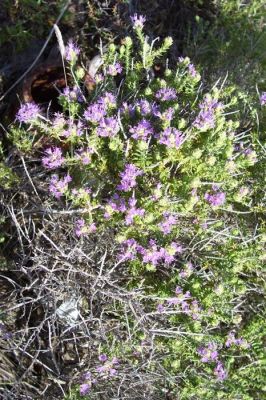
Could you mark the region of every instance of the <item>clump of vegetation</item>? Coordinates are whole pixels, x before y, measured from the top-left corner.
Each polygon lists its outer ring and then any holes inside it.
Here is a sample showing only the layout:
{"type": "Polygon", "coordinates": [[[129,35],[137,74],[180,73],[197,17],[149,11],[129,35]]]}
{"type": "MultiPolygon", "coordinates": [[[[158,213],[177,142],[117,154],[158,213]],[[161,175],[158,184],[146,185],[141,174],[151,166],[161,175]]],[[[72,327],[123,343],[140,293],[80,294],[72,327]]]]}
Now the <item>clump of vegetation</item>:
{"type": "Polygon", "coordinates": [[[203,65],[206,76],[215,76],[228,73],[228,80],[235,83],[246,94],[251,95],[257,84],[265,90],[265,65],[266,59],[264,50],[266,42],[265,21],[265,2],[261,0],[243,2],[238,0],[232,1],[222,0],[217,3],[217,17],[210,23],[200,16],[197,17],[197,29],[194,29],[187,41],[186,52],[192,56],[198,64],[203,65]]]}
{"type": "Polygon", "coordinates": [[[26,49],[30,41],[42,38],[47,35],[49,27],[51,28],[58,13],[61,7],[66,3],[61,0],[48,2],[43,0],[3,0],[2,5],[3,23],[0,29],[0,46],[4,49],[8,48],[9,49],[13,47],[13,51],[20,52],[26,49]]]}
{"type": "MultiPolygon", "coordinates": [[[[11,343],[25,356],[41,362],[44,369],[57,376],[65,375],[65,352],[61,350],[70,340],[75,344],[76,370],[64,378],[71,388],[65,399],[153,398],[208,399],[261,399],[265,393],[263,357],[263,271],[265,236],[263,185],[263,173],[255,174],[265,156],[265,143],[257,126],[244,131],[234,110],[235,104],[232,88],[219,81],[206,93],[199,73],[188,57],[180,57],[175,68],[170,68],[164,60],[173,40],[166,37],[159,47],[144,34],[145,17],[136,14],[132,18],[134,37],[127,36],[119,47],[112,44],[102,58],[102,65],[95,75],[93,86],[86,87],[86,72],[79,64],[80,48],[71,41],[60,49],[72,78],[59,99],[62,111],[55,114],[47,113],[41,105],[30,103],[21,105],[11,132],[13,139],[30,137],[29,141],[18,143],[17,150],[36,171],[35,177],[30,177],[24,160],[23,165],[34,195],[42,200],[42,208],[30,198],[20,212],[21,227],[13,209],[9,214],[20,234],[20,241],[31,248],[30,261],[25,257],[30,288],[29,296],[32,307],[20,322],[24,329],[24,337],[20,343],[21,331],[12,332],[11,343]],[[50,364],[38,357],[44,351],[53,358],[50,364]]],[[[261,92],[256,104],[258,119],[266,110],[266,94],[261,92]]],[[[29,366],[25,363],[23,373],[29,373],[29,366]]]]}

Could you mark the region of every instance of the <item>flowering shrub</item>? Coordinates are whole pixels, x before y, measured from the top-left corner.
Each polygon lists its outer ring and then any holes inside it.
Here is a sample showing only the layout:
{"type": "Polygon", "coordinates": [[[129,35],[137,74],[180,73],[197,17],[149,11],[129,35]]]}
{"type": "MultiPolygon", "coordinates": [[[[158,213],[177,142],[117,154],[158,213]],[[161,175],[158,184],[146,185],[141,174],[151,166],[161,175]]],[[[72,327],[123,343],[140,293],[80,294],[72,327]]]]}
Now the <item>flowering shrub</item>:
{"type": "MultiPolygon", "coordinates": [[[[204,93],[200,74],[188,58],[180,58],[173,70],[161,63],[157,73],[155,68],[172,44],[171,38],[166,38],[158,49],[143,34],[145,18],[134,14],[132,20],[136,41],[127,36],[118,49],[113,43],[104,57],[104,63],[95,77],[95,85],[92,91],[85,90],[83,84],[84,72],[78,64],[80,49],[71,41],[66,48],[65,58],[72,72],[73,80],[60,96],[61,112],[44,118],[41,107],[34,104],[22,105],[16,116],[21,128],[33,127],[29,132],[40,144],[45,137],[47,145],[37,148],[41,154],[41,163],[46,179],[43,185],[55,207],[67,205],[74,210],[71,230],[80,245],[106,232],[112,232],[114,239],[113,266],[110,270],[127,277],[125,287],[138,290],[144,294],[140,304],[146,314],[135,325],[133,316],[126,322],[130,337],[125,348],[114,332],[108,340],[116,345],[96,360],[88,362],[88,370],[77,386],[77,396],[97,396],[98,387],[108,392],[108,385],[118,384],[119,374],[126,374],[140,364],[140,358],[150,359],[146,368],[156,373],[160,370],[167,369],[163,379],[164,390],[183,399],[200,398],[225,398],[230,391],[235,399],[240,397],[251,383],[243,370],[250,370],[250,363],[259,363],[260,352],[253,348],[248,321],[256,317],[250,308],[248,317],[240,305],[248,301],[257,262],[263,261],[260,255],[265,239],[260,217],[254,226],[250,217],[261,208],[256,189],[252,184],[252,171],[259,162],[262,150],[256,132],[242,132],[240,122],[231,111],[234,104],[229,89],[215,85],[209,93],[204,93]],[[241,384],[231,389],[238,378],[238,370],[241,384]]],[[[154,382],[154,393],[162,393],[162,382],[154,382]]],[[[265,106],[265,92],[260,99],[261,106],[265,106]]],[[[248,391],[252,395],[252,386],[248,391]]]]}

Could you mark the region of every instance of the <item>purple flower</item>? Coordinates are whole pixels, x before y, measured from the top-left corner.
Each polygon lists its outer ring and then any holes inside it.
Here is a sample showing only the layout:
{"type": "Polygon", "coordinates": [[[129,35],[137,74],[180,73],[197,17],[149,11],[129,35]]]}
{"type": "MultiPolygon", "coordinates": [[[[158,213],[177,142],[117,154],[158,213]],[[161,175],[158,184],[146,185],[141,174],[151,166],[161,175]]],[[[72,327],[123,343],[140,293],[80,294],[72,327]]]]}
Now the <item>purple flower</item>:
{"type": "Polygon", "coordinates": [[[146,141],[147,140],[149,136],[153,135],[154,131],[151,123],[148,121],[144,119],[142,119],[138,124],[130,128],[129,131],[132,135],[131,137],[137,140],[139,139],[142,140],[146,141]]]}
{"type": "Polygon", "coordinates": [[[158,110],[160,109],[154,110],[154,115],[160,118],[161,120],[169,122],[173,119],[174,114],[175,110],[171,107],[170,107],[163,112],[161,112],[158,110]]]}
{"type": "Polygon", "coordinates": [[[54,114],[53,125],[56,129],[63,129],[65,124],[66,124],[66,121],[63,114],[59,112],[58,112],[54,114]]]}
{"type": "Polygon", "coordinates": [[[76,159],[82,161],[80,162],[84,165],[86,165],[90,164],[91,160],[91,154],[93,153],[93,149],[89,148],[88,148],[84,150],[80,149],[78,153],[76,153],[76,159]]]}
{"type": "Polygon", "coordinates": [[[225,380],[226,379],[228,375],[225,369],[224,368],[223,364],[219,361],[218,361],[216,366],[214,370],[214,374],[216,375],[218,380],[221,381],[225,380]]]}
{"type": "Polygon", "coordinates": [[[38,105],[34,103],[24,103],[26,104],[22,104],[16,115],[16,120],[17,120],[22,123],[24,122],[25,123],[30,122],[36,119],[39,113],[40,113],[40,109],[38,105]]]}
{"type": "Polygon", "coordinates": [[[2,340],[7,340],[12,338],[13,334],[9,331],[8,330],[6,326],[4,324],[0,323],[0,338],[4,339],[2,340]]]}
{"type": "Polygon", "coordinates": [[[250,345],[246,340],[242,338],[236,339],[235,334],[234,332],[230,332],[228,335],[227,342],[226,340],[225,346],[227,347],[231,347],[233,345],[240,346],[246,348],[250,347],[250,345]]]}
{"type": "Polygon", "coordinates": [[[181,308],[182,310],[185,314],[189,314],[190,312],[190,310],[189,305],[187,301],[182,300],[181,304],[181,308]]]}
{"type": "Polygon", "coordinates": [[[163,144],[170,148],[179,148],[183,141],[184,137],[183,133],[175,128],[170,127],[166,129],[163,132],[158,135],[159,141],[159,143],[163,144]]]}
{"type": "Polygon", "coordinates": [[[193,124],[193,125],[199,129],[208,128],[213,128],[215,125],[215,117],[214,113],[212,109],[207,109],[205,110],[201,110],[193,124]]]}
{"type": "Polygon", "coordinates": [[[102,120],[101,120],[100,124],[97,128],[97,132],[98,136],[105,137],[112,137],[116,135],[119,132],[120,128],[117,118],[113,117],[107,117],[102,120]]]}
{"type": "Polygon", "coordinates": [[[99,357],[99,361],[104,362],[106,362],[108,358],[106,354],[100,354],[99,357]]]}
{"type": "Polygon", "coordinates": [[[83,381],[90,380],[91,380],[92,377],[91,372],[87,371],[89,372],[85,372],[82,376],[83,381]]]}
{"type": "Polygon", "coordinates": [[[100,374],[104,374],[106,372],[106,368],[104,364],[103,366],[100,366],[96,368],[96,371],[100,374]]]}
{"type": "Polygon", "coordinates": [[[121,107],[120,108],[120,112],[125,115],[128,115],[129,117],[133,117],[135,113],[135,105],[133,104],[128,104],[127,102],[123,102],[121,107]]]}
{"type": "Polygon", "coordinates": [[[175,255],[178,251],[177,246],[176,248],[176,243],[172,242],[170,247],[166,249],[162,247],[160,248],[156,245],[155,241],[151,240],[150,243],[150,248],[143,252],[143,262],[146,263],[150,263],[154,266],[157,266],[160,262],[164,262],[168,264],[172,263],[175,259],[175,255]]]}
{"type": "Polygon", "coordinates": [[[175,294],[179,296],[179,295],[183,294],[182,288],[179,286],[178,285],[175,289],[175,294]]]}
{"type": "Polygon", "coordinates": [[[154,112],[158,107],[153,104],[149,103],[149,101],[145,99],[140,99],[136,104],[137,107],[139,107],[140,113],[144,116],[148,115],[154,112]]]}
{"type": "Polygon", "coordinates": [[[104,81],[104,77],[103,74],[99,73],[97,73],[94,78],[96,83],[97,84],[98,84],[104,81]]]}
{"type": "Polygon", "coordinates": [[[234,332],[230,332],[228,336],[227,340],[225,344],[226,347],[231,347],[231,345],[235,344],[236,339],[235,336],[234,332]]]}
{"type": "Polygon", "coordinates": [[[249,161],[253,164],[257,161],[257,156],[256,152],[251,148],[249,147],[245,149],[243,153],[246,157],[248,160],[249,161]]]}
{"type": "Polygon", "coordinates": [[[183,251],[183,249],[182,245],[179,244],[175,242],[172,242],[171,245],[171,249],[173,253],[174,251],[174,254],[178,253],[182,253],[183,251]]]}
{"type": "Polygon", "coordinates": [[[63,91],[63,97],[64,95],[69,102],[73,101],[77,101],[80,103],[82,103],[84,101],[81,90],[80,89],[78,86],[74,86],[72,89],[68,87],[65,87],[63,91]]]}
{"type": "Polygon", "coordinates": [[[137,216],[143,216],[145,212],[145,210],[140,208],[136,208],[135,206],[137,202],[134,198],[130,198],[132,199],[129,199],[129,204],[130,208],[127,211],[125,221],[126,221],[126,225],[131,225],[134,221],[134,217],[137,216]]]}
{"type": "Polygon", "coordinates": [[[166,101],[175,100],[177,98],[177,94],[175,89],[171,88],[162,88],[158,90],[155,96],[158,99],[162,101],[166,101]]]}
{"type": "Polygon", "coordinates": [[[109,75],[113,76],[117,76],[116,75],[121,73],[122,72],[122,68],[121,64],[117,62],[117,63],[108,66],[108,71],[107,71],[109,75]]]}
{"type": "Polygon", "coordinates": [[[193,123],[193,127],[194,126],[199,129],[213,128],[215,125],[215,110],[222,107],[222,104],[215,99],[213,99],[209,97],[205,97],[204,101],[199,105],[200,109],[200,111],[197,117],[193,123]]]}
{"type": "MultiPolygon", "coordinates": [[[[117,373],[117,370],[113,367],[120,363],[118,361],[118,360],[116,357],[111,360],[112,361],[107,361],[107,356],[105,362],[103,365],[96,368],[97,372],[102,375],[102,374],[106,374],[112,377],[113,375],[114,377],[117,373]]],[[[105,356],[104,354],[103,356],[105,356]]]]}
{"type": "Polygon", "coordinates": [[[68,188],[68,183],[72,181],[72,178],[68,175],[67,175],[61,179],[59,179],[58,175],[52,175],[50,182],[49,189],[50,193],[51,193],[58,199],[63,195],[64,195],[68,188]]]}
{"type": "Polygon", "coordinates": [[[106,109],[105,105],[103,104],[94,103],[89,106],[84,113],[84,115],[85,119],[95,124],[98,123],[105,117],[107,112],[106,109]]]}
{"type": "Polygon", "coordinates": [[[206,200],[214,207],[220,206],[224,204],[226,199],[226,196],[224,192],[217,192],[212,194],[206,193],[204,197],[205,199],[206,200]]]}
{"type": "Polygon", "coordinates": [[[114,368],[110,368],[109,371],[109,375],[111,376],[115,376],[117,374],[117,370],[114,368]]]}
{"type": "Polygon", "coordinates": [[[125,169],[124,171],[120,173],[121,181],[120,186],[119,184],[117,188],[118,190],[127,192],[137,185],[136,180],[137,177],[143,174],[143,171],[142,171],[133,164],[126,164],[125,169]]]}
{"type": "Polygon", "coordinates": [[[205,363],[215,361],[217,361],[218,357],[218,354],[217,347],[216,343],[211,342],[209,343],[208,343],[207,347],[201,347],[198,349],[198,353],[201,357],[201,361],[205,363]]]}
{"type": "Polygon", "coordinates": [[[120,197],[116,192],[108,202],[108,207],[109,205],[112,209],[112,210],[120,212],[125,212],[127,209],[125,199],[120,197]]]}
{"type": "Polygon", "coordinates": [[[134,15],[130,17],[133,24],[133,28],[135,29],[139,28],[142,29],[146,20],[147,19],[143,16],[141,15],[137,15],[136,12],[134,15]]]}
{"type": "Polygon", "coordinates": [[[81,396],[85,396],[86,395],[90,392],[92,384],[91,386],[91,383],[85,383],[80,385],[80,389],[79,391],[81,396]]]}
{"type": "Polygon", "coordinates": [[[117,357],[113,357],[112,362],[111,360],[112,365],[118,365],[119,363],[119,361],[117,357]]]}
{"type": "Polygon", "coordinates": [[[79,237],[83,235],[83,231],[85,227],[85,221],[82,217],[82,219],[80,219],[76,221],[75,234],[79,237]]]}
{"type": "Polygon", "coordinates": [[[78,190],[74,188],[74,189],[71,190],[71,196],[73,201],[77,203],[81,202],[82,203],[88,205],[89,205],[90,202],[90,198],[91,190],[92,189],[84,187],[86,188],[79,188],[78,190]]]}
{"type": "Polygon", "coordinates": [[[164,308],[163,304],[159,303],[161,304],[158,304],[157,308],[157,312],[161,313],[165,311],[165,306],[164,308]]]}
{"type": "Polygon", "coordinates": [[[95,223],[91,223],[88,227],[88,233],[90,233],[95,232],[97,228],[96,229],[96,224],[95,223]]]}
{"type": "Polygon", "coordinates": [[[190,306],[190,310],[189,311],[192,316],[193,319],[196,320],[200,318],[200,315],[199,314],[201,311],[202,310],[197,300],[193,300],[190,306]]]}
{"type": "Polygon", "coordinates": [[[266,92],[263,92],[261,96],[260,97],[260,103],[262,106],[266,105],[266,92]]]}
{"type": "Polygon", "coordinates": [[[116,106],[116,99],[114,95],[110,92],[105,92],[105,94],[101,97],[99,98],[97,102],[98,104],[103,106],[107,108],[112,108],[116,106]]]}
{"type": "Polygon", "coordinates": [[[189,305],[187,301],[185,300],[189,300],[191,299],[191,295],[190,292],[183,293],[183,291],[181,287],[177,286],[175,290],[176,297],[170,298],[167,299],[168,306],[169,305],[181,305],[182,311],[185,313],[189,313],[189,305]]]}
{"type": "Polygon", "coordinates": [[[76,60],[80,52],[80,50],[78,46],[72,41],[74,40],[69,40],[67,46],[66,45],[66,50],[65,57],[67,61],[74,63],[76,60]]]}
{"type": "Polygon", "coordinates": [[[42,162],[43,166],[49,169],[54,169],[59,167],[63,164],[65,160],[63,156],[62,155],[62,150],[58,147],[54,147],[52,148],[48,148],[46,151],[46,156],[42,158],[42,162]]]}
{"type": "Polygon", "coordinates": [[[197,76],[197,72],[193,64],[191,62],[188,66],[188,68],[189,72],[192,77],[196,77],[197,76]]]}
{"type": "Polygon", "coordinates": [[[187,278],[192,274],[194,270],[193,266],[191,262],[188,262],[184,269],[180,271],[180,274],[179,274],[181,278],[187,278]]]}
{"type": "Polygon", "coordinates": [[[156,266],[162,259],[162,255],[160,251],[156,249],[151,249],[147,251],[146,250],[146,254],[144,254],[143,261],[143,263],[153,264],[151,265],[156,266]]]}
{"type": "Polygon", "coordinates": [[[75,235],[76,233],[77,237],[81,237],[96,231],[96,227],[95,223],[92,223],[89,225],[88,226],[83,218],[76,220],[75,231],[75,235]]]}
{"type": "Polygon", "coordinates": [[[178,305],[182,302],[181,301],[180,299],[176,297],[171,297],[173,298],[169,298],[167,299],[167,303],[169,306],[173,306],[178,305]]]}
{"type": "Polygon", "coordinates": [[[169,265],[170,264],[174,262],[175,260],[175,252],[173,255],[171,250],[171,252],[170,252],[167,250],[163,248],[161,248],[160,251],[162,261],[166,262],[165,263],[169,265]]]}
{"type": "Polygon", "coordinates": [[[127,239],[121,243],[121,252],[118,257],[120,261],[134,260],[136,258],[137,248],[137,243],[135,239],[127,239]]]}
{"type": "Polygon", "coordinates": [[[137,105],[140,109],[141,114],[146,115],[150,114],[152,110],[151,105],[146,99],[142,99],[137,102],[137,105]]]}
{"type": "Polygon", "coordinates": [[[77,124],[70,120],[68,124],[68,128],[63,131],[63,136],[67,138],[69,138],[80,137],[83,133],[83,129],[84,127],[81,121],[77,121],[79,122],[77,124]]]}
{"type": "Polygon", "coordinates": [[[165,235],[169,234],[172,230],[172,228],[175,224],[176,226],[177,221],[176,217],[173,215],[168,213],[164,213],[164,217],[165,217],[163,221],[158,225],[160,229],[163,233],[165,235]]]}

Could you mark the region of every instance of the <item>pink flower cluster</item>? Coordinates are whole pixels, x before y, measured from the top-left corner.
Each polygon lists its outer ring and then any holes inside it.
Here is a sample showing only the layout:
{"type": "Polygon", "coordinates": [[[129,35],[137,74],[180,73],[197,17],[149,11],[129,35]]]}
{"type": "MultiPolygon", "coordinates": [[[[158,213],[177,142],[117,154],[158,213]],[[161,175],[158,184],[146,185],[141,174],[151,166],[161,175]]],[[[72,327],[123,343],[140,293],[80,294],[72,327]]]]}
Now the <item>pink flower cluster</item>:
{"type": "Polygon", "coordinates": [[[76,221],[75,231],[75,235],[76,233],[77,237],[82,237],[87,235],[96,231],[97,228],[96,227],[95,223],[92,223],[88,225],[84,219],[82,218],[81,218],[76,221]]]}
{"type": "Polygon", "coordinates": [[[146,141],[154,134],[154,131],[152,125],[149,120],[143,119],[139,122],[139,123],[129,129],[129,131],[131,134],[131,136],[133,139],[146,141]]]}
{"type": "Polygon", "coordinates": [[[111,65],[108,66],[108,68],[107,73],[112,76],[115,76],[121,73],[123,69],[120,63],[116,62],[115,64],[111,65]]]}
{"type": "Polygon", "coordinates": [[[97,102],[93,103],[85,110],[84,114],[84,118],[88,121],[97,126],[96,131],[99,137],[113,137],[119,132],[120,128],[118,118],[112,116],[108,117],[108,112],[109,108],[116,106],[116,99],[114,95],[110,92],[106,92],[103,96],[98,99],[97,102]]]}
{"type": "Polygon", "coordinates": [[[219,381],[222,381],[226,379],[228,374],[227,373],[222,362],[218,360],[218,355],[219,357],[217,344],[213,342],[209,342],[206,347],[201,347],[198,349],[198,353],[201,357],[201,361],[205,363],[214,362],[216,362],[216,366],[214,370],[214,373],[219,381]]]}
{"type": "Polygon", "coordinates": [[[45,153],[46,153],[46,156],[42,158],[42,163],[45,168],[50,169],[54,169],[59,167],[63,164],[65,160],[62,154],[62,150],[58,147],[51,147],[53,148],[48,148],[45,153]]]}
{"type": "Polygon", "coordinates": [[[207,97],[206,96],[204,100],[203,101],[199,106],[200,107],[200,111],[193,124],[193,126],[194,126],[199,129],[214,128],[215,124],[215,111],[218,109],[223,107],[223,106],[218,100],[207,97]]]}
{"type": "Polygon", "coordinates": [[[260,103],[263,107],[264,106],[266,105],[266,92],[263,92],[260,97],[260,103]]]}
{"type": "Polygon", "coordinates": [[[38,105],[32,102],[33,103],[28,103],[22,104],[18,111],[16,115],[16,120],[17,120],[22,123],[27,123],[37,119],[39,113],[41,111],[38,105]]]}
{"type": "Polygon", "coordinates": [[[177,242],[173,242],[166,248],[160,247],[156,244],[155,240],[149,240],[149,244],[148,248],[144,248],[141,244],[140,246],[135,239],[128,239],[121,243],[121,252],[119,255],[119,260],[122,261],[133,260],[140,256],[144,264],[150,264],[155,267],[160,263],[170,264],[175,261],[176,255],[182,252],[182,246],[176,243],[177,242]]]}
{"type": "Polygon", "coordinates": [[[75,62],[77,58],[80,53],[80,49],[79,48],[73,41],[74,40],[69,40],[65,50],[65,57],[67,61],[71,62],[75,62]]]}
{"type": "Polygon", "coordinates": [[[190,316],[195,320],[196,320],[200,318],[201,308],[197,300],[192,298],[191,293],[188,291],[184,292],[181,287],[177,286],[175,290],[175,296],[169,298],[164,301],[164,303],[160,303],[157,307],[157,311],[160,312],[164,312],[169,307],[177,306],[180,310],[183,313],[190,316]]]}
{"type": "Polygon", "coordinates": [[[183,270],[180,271],[179,276],[184,279],[190,277],[194,270],[194,268],[191,262],[188,262],[185,266],[183,270]]]}
{"type": "Polygon", "coordinates": [[[144,24],[146,21],[146,17],[142,16],[144,15],[139,15],[135,13],[134,15],[130,17],[131,19],[132,24],[133,22],[133,28],[136,29],[142,29],[144,25],[144,24]]]}
{"type": "Polygon", "coordinates": [[[84,131],[83,132],[84,127],[82,122],[80,121],[79,120],[76,124],[73,120],[69,120],[67,124],[69,124],[68,125],[67,129],[64,130],[62,135],[67,138],[73,137],[71,138],[73,138],[82,136],[84,131]]]}
{"type": "Polygon", "coordinates": [[[68,182],[69,184],[72,180],[72,178],[68,174],[62,178],[60,180],[58,176],[59,175],[54,174],[51,178],[49,188],[50,193],[56,198],[58,199],[64,195],[68,189],[68,182]]]}
{"type": "Polygon", "coordinates": [[[105,380],[109,378],[115,377],[117,374],[117,368],[119,365],[119,360],[115,357],[110,360],[108,360],[108,358],[106,354],[100,354],[99,357],[99,361],[103,364],[97,367],[96,368],[96,372],[92,374],[91,372],[86,372],[82,377],[82,383],[79,388],[79,392],[81,396],[85,396],[89,394],[94,384],[95,385],[96,385],[98,380],[105,380]]]}
{"type": "Polygon", "coordinates": [[[243,347],[245,348],[249,348],[250,346],[250,345],[247,341],[247,340],[242,338],[242,337],[237,339],[235,336],[235,331],[234,333],[233,331],[229,333],[225,344],[226,347],[230,347],[234,345],[237,346],[243,347]]]}
{"type": "Polygon", "coordinates": [[[91,163],[91,157],[94,152],[92,148],[87,148],[85,149],[79,149],[75,155],[75,158],[79,161],[84,165],[87,165],[91,163]]]}
{"type": "Polygon", "coordinates": [[[224,192],[220,192],[219,189],[220,188],[216,185],[213,185],[212,188],[213,192],[211,193],[205,193],[204,199],[210,202],[208,203],[214,207],[216,207],[220,206],[224,204],[226,200],[226,195],[224,192]]]}
{"type": "Polygon", "coordinates": [[[109,376],[115,376],[117,373],[117,367],[119,364],[119,362],[117,358],[115,356],[112,360],[108,360],[108,358],[105,354],[101,354],[99,357],[99,361],[103,362],[104,363],[100,366],[96,368],[96,370],[101,376],[105,376],[106,378],[109,376]]]}
{"type": "Polygon", "coordinates": [[[80,103],[82,103],[84,100],[82,92],[78,86],[73,86],[75,87],[71,88],[67,86],[63,91],[63,95],[69,102],[73,101],[77,101],[80,103]]]}
{"type": "Polygon", "coordinates": [[[176,148],[178,149],[182,143],[184,139],[184,137],[183,133],[175,128],[171,127],[168,128],[163,131],[163,132],[158,135],[159,141],[159,143],[163,144],[170,148],[176,148]]]}
{"type": "Polygon", "coordinates": [[[163,88],[159,89],[155,95],[155,96],[158,100],[165,101],[169,101],[174,100],[177,98],[177,94],[175,89],[173,88],[163,88]]]}
{"type": "Polygon", "coordinates": [[[217,361],[218,357],[217,344],[213,342],[211,342],[205,347],[201,347],[198,349],[198,353],[201,357],[201,361],[205,363],[211,362],[213,361],[217,361]]]}
{"type": "Polygon", "coordinates": [[[106,211],[104,215],[105,218],[108,219],[111,217],[109,208],[111,208],[112,212],[118,212],[125,213],[125,221],[126,225],[131,225],[134,221],[134,217],[139,216],[144,216],[146,210],[139,208],[136,207],[137,203],[137,200],[133,197],[129,198],[128,203],[127,203],[125,199],[121,197],[120,197],[116,192],[108,202],[108,206],[106,207],[106,211]]]}
{"type": "Polygon", "coordinates": [[[143,171],[142,171],[133,164],[126,164],[125,167],[124,171],[120,173],[121,181],[117,188],[120,191],[128,192],[129,191],[137,185],[136,178],[139,176],[143,175],[143,171]]]}
{"type": "Polygon", "coordinates": [[[168,213],[170,212],[166,212],[162,215],[164,215],[164,220],[160,223],[158,225],[160,229],[163,233],[165,235],[170,234],[172,230],[175,225],[176,225],[177,221],[177,219],[175,215],[168,213]]]}

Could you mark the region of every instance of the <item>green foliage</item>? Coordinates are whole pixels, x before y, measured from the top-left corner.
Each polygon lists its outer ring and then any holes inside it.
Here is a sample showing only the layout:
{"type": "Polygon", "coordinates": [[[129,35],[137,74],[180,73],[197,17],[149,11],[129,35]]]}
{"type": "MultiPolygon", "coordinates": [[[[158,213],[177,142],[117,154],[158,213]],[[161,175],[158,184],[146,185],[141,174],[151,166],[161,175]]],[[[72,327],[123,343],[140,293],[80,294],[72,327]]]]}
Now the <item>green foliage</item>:
{"type": "Polygon", "coordinates": [[[9,189],[13,186],[18,182],[18,178],[14,172],[13,173],[12,169],[7,166],[4,161],[4,154],[2,144],[0,141],[0,188],[5,189],[9,189]]]}
{"type": "Polygon", "coordinates": [[[14,126],[15,127],[10,128],[8,135],[8,137],[15,147],[20,151],[24,153],[28,153],[32,149],[34,137],[35,136],[25,130],[14,126]]]}
{"type": "Polygon", "coordinates": [[[11,169],[8,167],[2,162],[0,162],[0,187],[1,187],[5,189],[10,189],[18,180],[17,176],[13,173],[11,169]]]}
{"type": "Polygon", "coordinates": [[[0,3],[6,16],[7,20],[0,28],[0,46],[10,45],[15,46],[15,50],[19,52],[24,50],[28,45],[31,40],[45,37],[58,15],[60,9],[66,3],[62,0],[48,2],[44,0],[4,0],[0,3]]]}
{"type": "Polygon", "coordinates": [[[197,34],[188,40],[188,45],[186,51],[196,59],[197,63],[204,65],[206,73],[224,75],[228,73],[228,79],[238,85],[246,91],[250,92],[254,91],[256,83],[265,90],[265,68],[266,58],[265,54],[266,34],[264,27],[265,15],[265,2],[262,0],[258,0],[247,2],[236,0],[233,1],[223,0],[217,3],[217,17],[211,24],[198,16],[197,23],[198,25],[197,34]]]}

